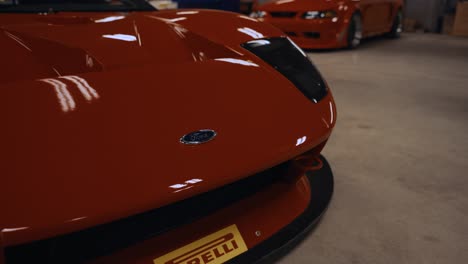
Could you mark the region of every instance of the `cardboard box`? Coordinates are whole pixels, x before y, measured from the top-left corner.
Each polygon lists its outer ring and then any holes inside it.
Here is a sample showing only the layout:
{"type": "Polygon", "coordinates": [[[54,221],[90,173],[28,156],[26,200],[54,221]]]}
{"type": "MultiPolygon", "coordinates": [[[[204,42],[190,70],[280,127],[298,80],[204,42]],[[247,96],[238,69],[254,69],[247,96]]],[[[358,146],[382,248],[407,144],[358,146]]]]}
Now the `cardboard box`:
{"type": "Polygon", "coordinates": [[[454,25],[452,34],[458,36],[467,36],[468,38],[468,2],[459,2],[457,6],[457,8],[454,25]]]}
{"type": "Polygon", "coordinates": [[[416,24],[417,24],[416,20],[407,18],[405,18],[403,24],[404,22],[404,31],[407,32],[415,32],[416,30],[416,24]]]}
{"type": "Polygon", "coordinates": [[[444,16],[442,32],[444,34],[452,34],[454,25],[455,16],[453,15],[446,15],[444,16]]]}

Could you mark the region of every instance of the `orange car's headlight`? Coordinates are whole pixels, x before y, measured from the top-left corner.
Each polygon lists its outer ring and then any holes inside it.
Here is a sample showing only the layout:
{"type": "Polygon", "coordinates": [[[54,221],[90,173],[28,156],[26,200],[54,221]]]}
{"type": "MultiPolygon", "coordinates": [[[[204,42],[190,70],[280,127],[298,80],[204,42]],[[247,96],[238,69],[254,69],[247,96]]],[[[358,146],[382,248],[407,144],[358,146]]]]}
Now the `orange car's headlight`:
{"type": "Polygon", "coordinates": [[[337,16],[337,14],[335,11],[331,10],[328,10],[324,11],[309,11],[303,14],[305,15],[301,16],[305,19],[318,19],[333,18],[337,16]]]}
{"type": "Polygon", "coordinates": [[[250,16],[252,18],[256,18],[256,19],[265,17],[267,13],[264,11],[255,11],[251,13],[250,16]]]}

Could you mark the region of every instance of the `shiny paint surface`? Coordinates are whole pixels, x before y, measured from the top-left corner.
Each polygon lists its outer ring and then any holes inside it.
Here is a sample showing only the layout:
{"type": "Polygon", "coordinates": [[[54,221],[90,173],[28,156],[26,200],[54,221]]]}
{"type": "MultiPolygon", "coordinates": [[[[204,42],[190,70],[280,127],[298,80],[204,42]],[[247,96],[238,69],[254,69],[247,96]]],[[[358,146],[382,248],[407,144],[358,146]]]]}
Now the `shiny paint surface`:
{"type": "MultiPolygon", "coordinates": [[[[0,68],[0,118],[2,122],[0,160],[1,185],[0,200],[0,227],[3,246],[10,246],[80,230],[163,206],[238,180],[298,156],[327,140],[336,121],[336,110],[331,92],[317,104],[311,102],[284,77],[264,62],[239,46],[243,43],[255,39],[284,35],[276,28],[241,15],[219,11],[180,10],[155,12],[109,13],[1,14],[0,19],[0,68]],[[198,146],[183,145],[178,141],[183,135],[201,129],[214,129],[218,134],[214,141],[198,146]]],[[[270,233],[285,220],[293,218],[301,210],[292,210],[283,220],[273,221],[265,232],[270,233]]],[[[239,223],[241,230],[251,229],[247,219],[239,223]]],[[[258,239],[248,235],[245,239],[249,245],[257,243],[258,239]]],[[[306,203],[303,198],[298,198],[297,209],[306,203]]]]}
{"type": "Polygon", "coordinates": [[[285,32],[293,32],[298,36],[290,36],[301,48],[312,49],[335,48],[346,47],[346,43],[347,31],[352,15],[358,13],[361,15],[363,27],[363,38],[381,34],[391,31],[393,21],[398,11],[402,8],[403,0],[295,0],[272,0],[256,6],[255,10],[267,12],[266,16],[260,20],[267,22],[279,28],[285,32]],[[309,11],[327,11],[332,10],[338,14],[335,18],[315,19],[304,19],[302,16],[309,11]],[[269,12],[297,12],[296,16],[292,18],[284,18],[272,17],[269,12]],[[304,35],[304,32],[313,32],[320,33],[320,38],[309,38],[304,35]]]}

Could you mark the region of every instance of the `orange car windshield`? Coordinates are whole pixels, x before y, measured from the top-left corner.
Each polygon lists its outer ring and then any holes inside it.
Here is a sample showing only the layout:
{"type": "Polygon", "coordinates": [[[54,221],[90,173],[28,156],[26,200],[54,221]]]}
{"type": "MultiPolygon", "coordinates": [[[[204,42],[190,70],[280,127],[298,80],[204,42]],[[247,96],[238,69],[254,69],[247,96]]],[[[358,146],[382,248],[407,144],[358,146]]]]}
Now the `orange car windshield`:
{"type": "Polygon", "coordinates": [[[30,13],[53,12],[95,12],[118,11],[122,12],[131,11],[152,11],[156,9],[144,0],[0,0],[0,12],[19,13],[24,13],[22,12],[30,13]]]}

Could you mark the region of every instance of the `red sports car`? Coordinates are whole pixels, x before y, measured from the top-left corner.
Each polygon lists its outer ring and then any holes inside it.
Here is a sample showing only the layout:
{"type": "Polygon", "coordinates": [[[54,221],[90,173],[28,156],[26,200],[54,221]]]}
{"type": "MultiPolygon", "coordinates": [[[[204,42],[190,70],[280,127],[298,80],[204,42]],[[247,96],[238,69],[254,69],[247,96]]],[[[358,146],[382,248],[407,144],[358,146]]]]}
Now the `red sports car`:
{"type": "Polygon", "coordinates": [[[362,38],[383,34],[387,34],[392,37],[398,37],[402,31],[402,12],[403,0],[272,0],[268,1],[263,1],[263,4],[257,5],[251,16],[258,19],[272,24],[283,30],[286,34],[302,48],[307,49],[318,49],[339,48],[346,47],[353,48],[359,45],[362,38]]]}
{"type": "Polygon", "coordinates": [[[0,118],[2,122],[0,158],[0,263],[171,263],[175,264],[222,263],[251,263],[274,256],[307,230],[324,212],[332,196],[333,178],[329,165],[320,154],[328,139],[336,122],[336,109],[331,92],[317,69],[297,46],[275,27],[242,15],[218,11],[187,10],[157,11],[143,0],[75,0],[22,0],[0,2],[0,17],[0,118]]]}

